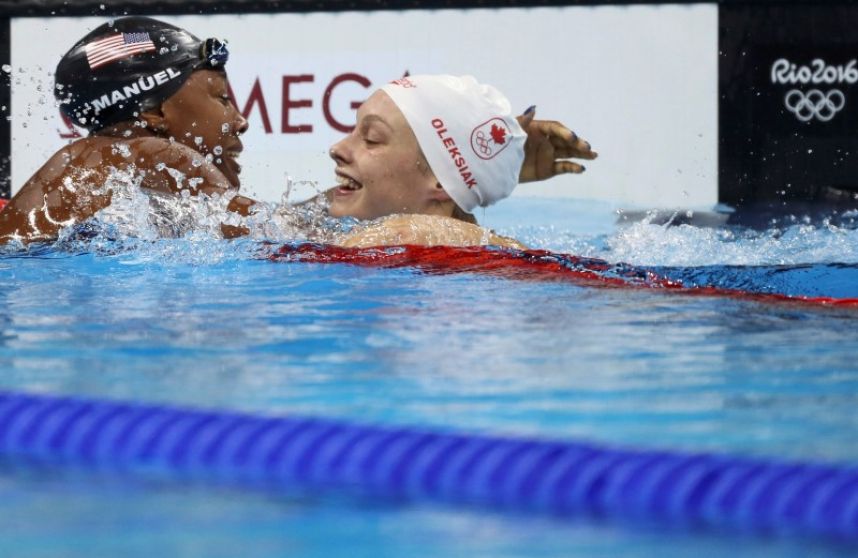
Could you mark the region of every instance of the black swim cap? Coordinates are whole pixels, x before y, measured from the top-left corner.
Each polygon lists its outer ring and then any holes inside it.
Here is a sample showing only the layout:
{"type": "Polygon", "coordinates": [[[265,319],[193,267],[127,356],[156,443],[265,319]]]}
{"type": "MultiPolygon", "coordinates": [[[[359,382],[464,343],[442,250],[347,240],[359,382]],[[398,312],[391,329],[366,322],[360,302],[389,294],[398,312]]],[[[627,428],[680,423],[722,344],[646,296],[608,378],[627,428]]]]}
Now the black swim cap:
{"type": "Polygon", "coordinates": [[[100,26],[84,37],[62,57],[56,69],[54,93],[63,113],[78,125],[93,131],[115,123],[134,118],[139,112],[155,108],[178,91],[194,70],[201,69],[222,69],[228,58],[228,53],[225,43],[214,39],[201,40],[185,30],[151,18],[134,16],[117,19],[100,26]]]}

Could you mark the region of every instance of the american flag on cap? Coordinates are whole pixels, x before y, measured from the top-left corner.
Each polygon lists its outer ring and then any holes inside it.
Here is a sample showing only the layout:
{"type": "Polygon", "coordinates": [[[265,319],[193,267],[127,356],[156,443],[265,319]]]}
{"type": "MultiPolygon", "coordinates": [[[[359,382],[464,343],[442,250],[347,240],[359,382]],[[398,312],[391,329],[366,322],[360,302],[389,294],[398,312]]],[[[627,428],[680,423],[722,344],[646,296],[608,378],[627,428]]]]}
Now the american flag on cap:
{"type": "Polygon", "coordinates": [[[137,32],[117,34],[102,38],[86,45],[85,50],[90,69],[95,69],[111,62],[136,54],[155,50],[155,46],[147,32],[137,32]]]}

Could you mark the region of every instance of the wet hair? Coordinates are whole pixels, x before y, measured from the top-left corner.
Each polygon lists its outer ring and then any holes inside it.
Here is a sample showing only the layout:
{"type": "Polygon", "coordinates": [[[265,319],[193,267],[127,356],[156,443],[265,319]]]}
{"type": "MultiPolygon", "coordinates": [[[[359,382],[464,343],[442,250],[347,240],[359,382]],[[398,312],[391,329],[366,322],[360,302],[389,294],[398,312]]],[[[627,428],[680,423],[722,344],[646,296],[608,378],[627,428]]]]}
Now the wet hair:
{"type": "Polygon", "coordinates": [[[92,131],[136,117],[141,112],[155,108],[178,91],[192,73],[200,69],[222,70],[229,56],[225,43],[216,39],[201,40],[187,31],[167,23],[151,18],[135,16],[122,18],[103,24],[78,41],[60,60],[55,73],[54,95],[59,102],[61,111],[77,125],[92,131]]]}

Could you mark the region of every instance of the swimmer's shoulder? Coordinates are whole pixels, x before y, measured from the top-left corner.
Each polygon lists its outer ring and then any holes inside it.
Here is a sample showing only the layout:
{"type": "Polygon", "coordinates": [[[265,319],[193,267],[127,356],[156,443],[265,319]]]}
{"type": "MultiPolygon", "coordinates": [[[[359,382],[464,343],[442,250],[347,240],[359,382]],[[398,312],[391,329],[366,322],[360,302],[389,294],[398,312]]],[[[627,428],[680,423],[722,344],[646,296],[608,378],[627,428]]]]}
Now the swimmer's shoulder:
{"type": "Polygon", "coordinates": [[[461,247],[491,245],[517,249],[527,249],[524,245],[514,239],[501,236],[474,223],[467,222],[452,217],[416,214],[399,214],[380,219],[361,230],[351,234],[341,240],[339,244],[348,247],[365,247],[398,245],[451,246],[461,247]]]}
{"type": "Polygon", "coordinates": [[[76,140],[64,146],[52,155],[19,189],[19,194],[26,196],[38,194],[39,198],[44,193],[60,187],[67,177],[77,177],[88,169],[92,169],[92,174],[97,174],[103,160],[102,153],[104,146],[98,138],[87,137],[76,140]]]}
{"type": "Polygon", "coordinates": [[[85,219],[110,203],[110,192],[100,192],[99,188],[103,185],[107,171],[101,163],[103,159],[102,153],[104,146],[100,140],[92,138],[81,138],[61,148],[44,163],[18,191],[0,214],[0,245],[14,238],[23,242],[55,238],[60,226],[85,219]]]}
{"type": "MultiPolygon", "coordinates": [[[[195,170],[194,161],[202,157],[199,153],[183,145],[158,137],[138,137],[126,138],[98,135],[92,135],[75,140],[64,146],[52,155],[19,190],[12,202],[27,209],[34,204],[41,204],[43,196],[61,188],[70,181],[73,188],[80,193],[102,185],[113,169],[124,170],[130,169],[144,176],[143,185],[150,188],[172,190],[164,185],[173,180],[167,169],[175,169],[184,174],[196,175],[207,172],[195,170]]],[[[72,190],[64,193],[65,197],[73,197],[72,190]]],[[[212,181],[220,177],[215,175],[212,181]]]]}

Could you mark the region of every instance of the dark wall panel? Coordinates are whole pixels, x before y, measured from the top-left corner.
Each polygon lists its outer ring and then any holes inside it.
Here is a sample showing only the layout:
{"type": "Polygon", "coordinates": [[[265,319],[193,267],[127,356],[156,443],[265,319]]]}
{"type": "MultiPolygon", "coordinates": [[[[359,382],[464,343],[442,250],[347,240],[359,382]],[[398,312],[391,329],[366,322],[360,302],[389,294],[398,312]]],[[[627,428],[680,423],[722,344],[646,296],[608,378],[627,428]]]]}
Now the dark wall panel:
{"type": "Polygon", "coordinates": [[[120,1],[92,0],[0,0],[0,14],[21,16],[32,15],[108,15],[143,12],[157,14],[284,12],[296,12],[409,9],[527,7],[614,4],[657,4],[666,2],[655,0],[628,0],[624,2],[613,2],[609,0],[132,0],[120,1]]]}
{"type": "Polygon", "coordinates": [[[779,6],[737,5],[720,6],[720,92],[719,125],[720,201],[734,205],[792,200],[825,201],[850,198],[858,189],[858,36],[858,5],[842,3],[779,6]]]}
{"type": "MultiPolygon", "coordinates": [[[[10,113],[11,97],[11,83],[10,74],[4,70],[0,70],[0,198],[9,198],[11,190],[11,124],[7,117],[10,113]]],[[[10,18],[0,18],[0,65],[7,67],[11,63],[10,42],[10,18]]]]}

